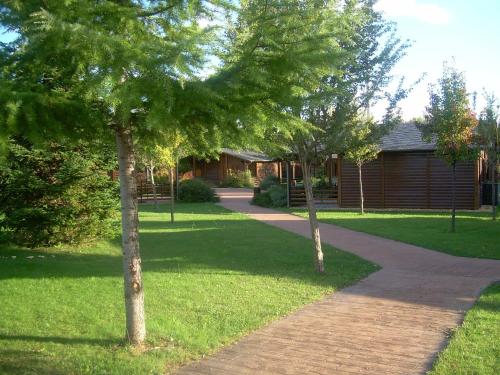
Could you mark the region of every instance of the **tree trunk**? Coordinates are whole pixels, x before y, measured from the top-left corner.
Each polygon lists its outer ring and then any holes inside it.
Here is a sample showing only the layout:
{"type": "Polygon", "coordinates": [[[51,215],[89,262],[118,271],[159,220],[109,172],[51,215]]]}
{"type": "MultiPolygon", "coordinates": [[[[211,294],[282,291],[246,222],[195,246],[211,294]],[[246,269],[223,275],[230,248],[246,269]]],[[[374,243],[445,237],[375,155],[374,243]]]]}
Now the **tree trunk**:
{"type": "Polygon", "coordinates": [[[496,199],[497,195],[496,190],[496,182],[497,178],[496,167],[497,162],[495,157],[492,161],[491,165],[492,177],[491,175],[492,187],[492,191],[491,195],[492,203],[492,220],[496,221],[496,199]]]}
{"type": "Polygon", "coordinates": [[[306,202],[308,210],[311,233],[314,244],[314,254],[315,266],[316,272],[320,273],[324,273],[324,265],[322,248],[319,228],[313,194],[312,187],[311,175],[310,170],[310,165],[305,159],[301,157],[301,161],[303,172],[304,187],[306,196],[306,202]]]}
{"type": "Polygon", "coordinates": [[[150,175],[151,179],[153,196],[155,208],[156,209],[158,210],[158,204],[156,187],[155,183],[154,174],[154,167],[150,167],[150,175]]]}
{"type": "Polygon", "coordinates": [[[455,198],[456,192],[455,193],[456,185],[456,162],[453,162],[452,167],[452,222],[451,231],[455,233],[456,221],[456,196],[455,198]]]}
{"type": "Polygon", "coordinates": [[[144,303],[144,295],[141,268],[141,259],[139,250],[138,229],[138,217],[137,188],[135,172],[135,161],[134,148],[131,131],[127,129],[119,128],[116,132],[116,139],[119,163],[121,208],[122,226],[122,241],[124,284],[125,305],[126,311],[126,337],[131,344],[140,346],[144,343],[146,335],[144,303]]]}
{"type": "Polygon", "coordinates": [[[176,182],[176,199],[179,200],[179,159],[177,156],[176,163],[176,182]]]}
{"type": "Polygon", "coordinates": [[[362,216],[364,213],[364,195],[363,191],[362,174],[362,165],[360,164],[359,163],[358,168],[359,183],[360,191],[360,212],[362,216]]]}
{"type": "Polygon", "coordinates": [[[174,181],[174,168],[170,168],[170,199],[171,203],[170,207],[171,223],[174,223],[174,210],[175,200],[174,181]]]}

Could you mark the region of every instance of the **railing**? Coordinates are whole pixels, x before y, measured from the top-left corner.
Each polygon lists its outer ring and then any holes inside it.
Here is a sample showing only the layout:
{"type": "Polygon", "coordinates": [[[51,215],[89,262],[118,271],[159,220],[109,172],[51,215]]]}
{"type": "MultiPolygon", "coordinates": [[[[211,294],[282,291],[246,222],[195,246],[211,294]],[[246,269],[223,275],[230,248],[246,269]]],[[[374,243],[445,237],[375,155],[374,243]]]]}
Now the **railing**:
{"type": "MultiPolygon", "coordinates": [[[[153,185],[152,183],[146,182],[140,182],[137,186],[137,193],[139,202],[143,203],[142,202],[154,200],[155,198],[164,200],[167,199],[171,199],[170,192],[170,185],[167,183],[162,183],[153,185]]],[[[175,184],[174,186],[174,194],[175,192],[175,184]]]]}
{"type": "MultiPolygon", "coordinates": [[[[336,204],[338,200],[338,191],[336,187],[331,188],[313,189],[313,196],[316,204],[336,204]]],[[[292,187],[290,190],[290,206],[306,206],[306,198],[305,189],[301,188],[296,188],[292,187]]]]}

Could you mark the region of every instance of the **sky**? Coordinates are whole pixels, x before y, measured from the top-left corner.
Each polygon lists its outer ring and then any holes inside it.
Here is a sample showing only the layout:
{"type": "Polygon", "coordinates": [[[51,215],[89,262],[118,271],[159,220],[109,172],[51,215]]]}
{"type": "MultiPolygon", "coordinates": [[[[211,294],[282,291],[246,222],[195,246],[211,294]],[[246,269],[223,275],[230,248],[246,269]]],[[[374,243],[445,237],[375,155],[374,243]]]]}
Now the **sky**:
{"type": "MultiPolygon", "coordinates": [[[[416,81],[425,73],[425,78],[410,94],[408,98],[401,103],[404,120],[423,116],[428,100],[428,88],[430,83],[436,83],[441,75],[444,61],[454,62],[454,66],[465,74],[469,92],[478,92],[477,112],[484,104],[482,94],[484,89],[500,98],[500,31],[497,26],[500,21],[500,0],[379,0],[376,5],[377,9],[384,12],[387,18],[397,23],[399,36],[412,42],[406,56],[399,62],[394,71],[394,83],[404,76],[408,84],[416,81]]],[[[14,35],[2,33],[0,28],[0,42],[12,39],[14,35]]],[[[376,118],[382,115],[382,107],[372,109],[376,118]]]]}
{"type": "Polygon", "coordinates": [[[429,101],[428,90],[429,83],[436,83],[442,73],[443,61],[454,62],[454,66],[465,74],[468,92],[478,91],[477,112],[484,104],[482,94],[484,89],[500,97],[500,30],[498,26],[500,19],[500,0],[380,0],[375,6],[386,14],[387,18],[397,23],[399,36],[404,39],[408,39],[413,42],[406,55],[396,67],[394,73],[396,80],[402,76],[406,77],[408,83],[415,81],[425,72],[426,78],[419,84],[402,104],[404,119],[422,116],[429,101]]]}

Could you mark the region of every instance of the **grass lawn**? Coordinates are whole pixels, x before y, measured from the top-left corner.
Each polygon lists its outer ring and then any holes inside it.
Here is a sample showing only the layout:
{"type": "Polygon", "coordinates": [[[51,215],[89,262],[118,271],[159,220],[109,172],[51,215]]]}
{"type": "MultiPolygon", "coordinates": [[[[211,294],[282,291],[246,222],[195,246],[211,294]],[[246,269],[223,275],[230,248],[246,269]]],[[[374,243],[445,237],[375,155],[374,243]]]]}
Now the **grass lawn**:
{"type": "MultiPolygon", "coordinates": [[[[355,282],[377,269],[374,265],[325,245],[326,276],[314,275],[310,240],[255,221],[212,204],[185,204],[177,206],[177,224],[168,223],[169,213],[159,213],[151,206],[143,206],[141,212],[141,247],[143,262],[149,351],[139,355],[123,345],[124,318],[121,253],[118,239],[86,248],[34,251],[4,247],[0,249],[0,374],[161,374],[184,362],[210,353],[274,319],[285,315],[305,304],[321,298],[325,294],[355,282]]],[[[161,205],[161,211],[166,212],[167,208],[161,205]]]]}
{"type": "Polygon", "coordinates": [[[496,375],[500,374],[500,284],[491,286],[487,289],[466,316],[463,325],[454,332],[450,344],[439,356],[430,375],[496,375]]]}
{"type": "MultiPolygon", "coordinates": [[[[500,241],[498,241],[500,230],[500,219],[493,223],[489,212],[458,212],[456,232],[452,233],[450,229],[451,223],[450,213],[426,212],[400,212],[376,211],[368,212],[362,215],[355,211],[333,210],[318,211],[318,217],[321,221],[364,232],[392,239],[459,256],[470,257],[500,259],[500,241]]],[[[305,209],[292,209],[292,212],[301,216],[308,217],[305,209]]]]}

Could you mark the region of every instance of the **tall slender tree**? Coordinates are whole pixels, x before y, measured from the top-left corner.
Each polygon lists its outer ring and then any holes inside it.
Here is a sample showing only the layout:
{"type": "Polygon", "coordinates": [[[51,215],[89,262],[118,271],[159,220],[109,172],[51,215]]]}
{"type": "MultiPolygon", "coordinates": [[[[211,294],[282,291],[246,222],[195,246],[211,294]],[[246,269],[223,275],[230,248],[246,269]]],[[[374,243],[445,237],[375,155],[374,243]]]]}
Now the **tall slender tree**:
{"type": "Polygon", "coordinates": [[[362,170],[364,164],[368,162],[376,159],[380,151],[379,142],[380,138],[377,133],[378,128],[373,118],[360,114],[346,128],[346,138],[344,155],[345,159],[350,161],[357,165],[359,182],[360,204],[360,213],[364,215],[364,196],[362,170]]]}
{"type": "Polygon", "coordinates": [[[487,155],[490,173],[492,210],[492,219],[496,220],[497,213],[496,212],[497,190],[497,178],[498,158],[500,150],[500,119],[498,111],[498,104],[494,95],[490,93],[491,94],[485,94],[486,101],[486,105],[479,117],[479,122],[476,135],[480,146],[487,155]]]}
{"type": "Polygon", "coordinates": [[[429,90],[429,104],[426,109],[425,119],[419,124],[425,140],[430,141],[436,140],[436,154],[447,162],[452,167],[451,196],[451,231],[455,233],[456,227],[456,167],[458,162],[473,159],[478,156],[476,150],[472,148],[474,132],[478,122],[471,108],[464,75],[452,66],[445,64],[442,76],[439,80],[437,85],[431,86],[429,90]]]}

